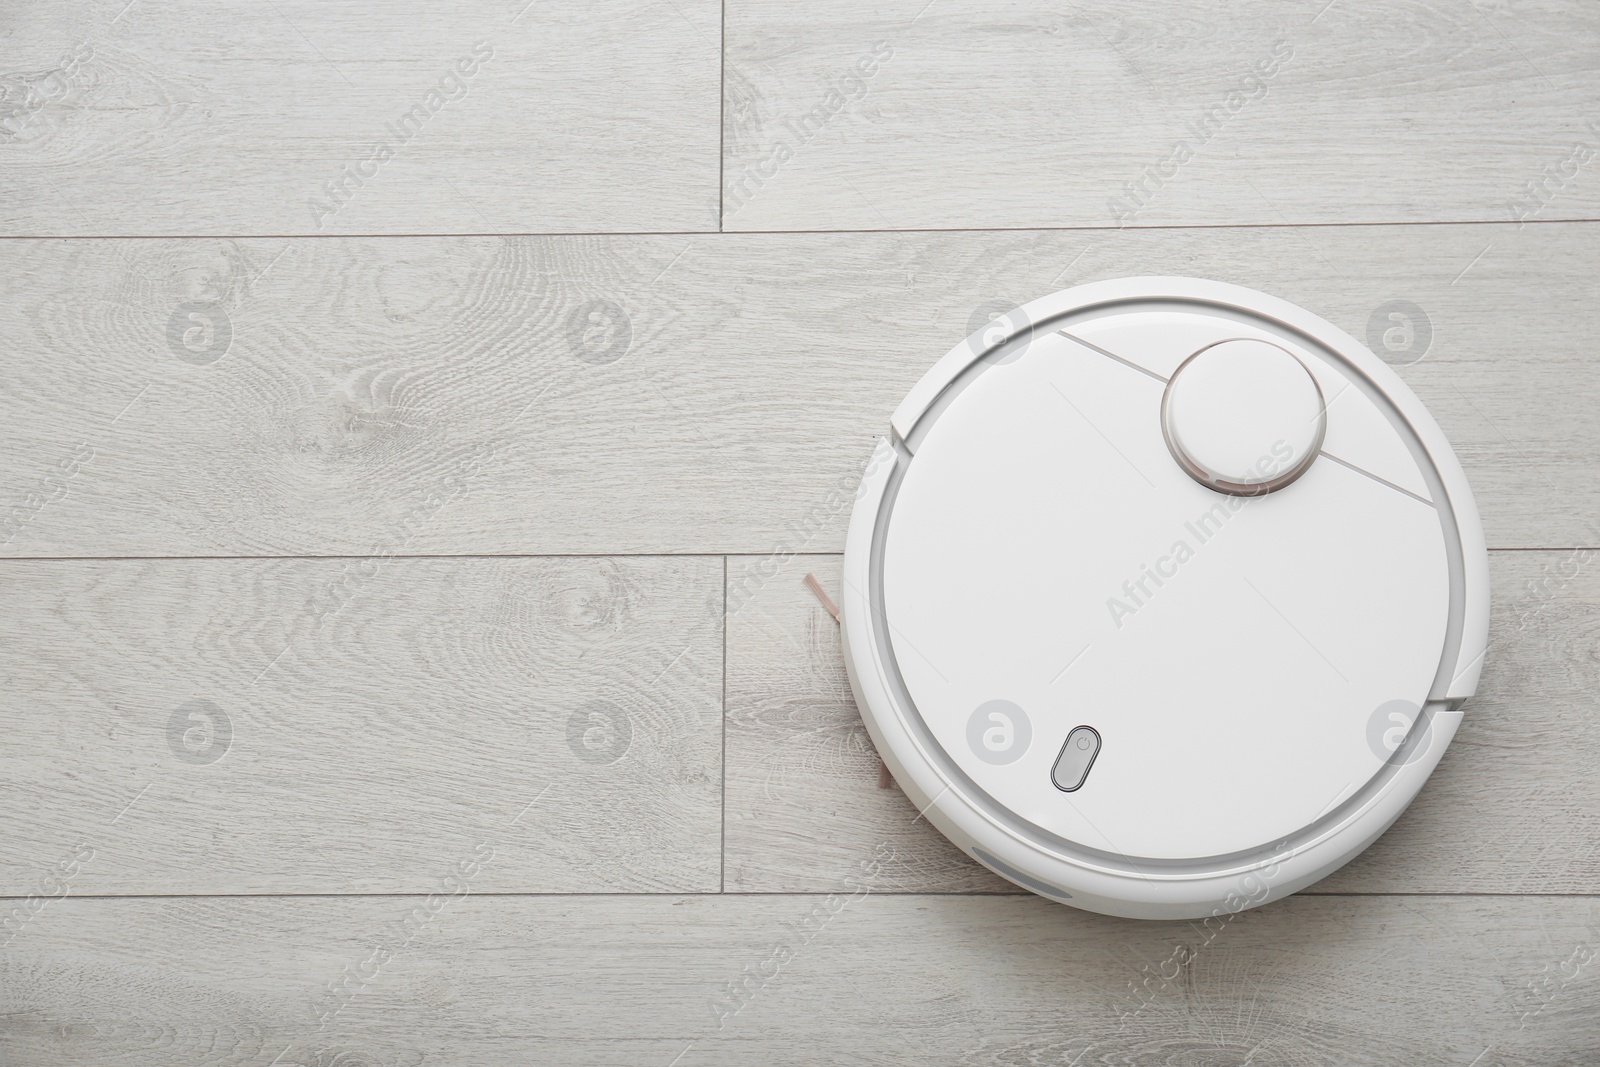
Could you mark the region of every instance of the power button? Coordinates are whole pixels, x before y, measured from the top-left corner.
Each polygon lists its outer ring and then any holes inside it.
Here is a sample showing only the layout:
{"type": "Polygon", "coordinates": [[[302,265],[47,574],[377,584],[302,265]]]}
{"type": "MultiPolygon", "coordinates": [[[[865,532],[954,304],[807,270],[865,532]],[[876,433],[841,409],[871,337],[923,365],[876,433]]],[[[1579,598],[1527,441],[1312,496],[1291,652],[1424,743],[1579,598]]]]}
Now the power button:
{"type": "Polygon", "coordinates": [[[1092,727],[1081,725],[1070,731],[1052,770],[1052,779],[1055,786],[1064,792],[1074,792],[1082,786],[1100,749],[1101,741],[1099,734],[1092,727]]]}

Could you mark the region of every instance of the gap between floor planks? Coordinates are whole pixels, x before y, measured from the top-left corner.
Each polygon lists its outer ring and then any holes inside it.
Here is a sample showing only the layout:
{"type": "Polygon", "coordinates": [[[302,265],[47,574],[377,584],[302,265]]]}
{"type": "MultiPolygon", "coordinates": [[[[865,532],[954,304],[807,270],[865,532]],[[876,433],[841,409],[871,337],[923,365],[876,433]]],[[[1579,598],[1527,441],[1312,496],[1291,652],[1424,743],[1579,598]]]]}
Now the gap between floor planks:
{"type": "Polygon", "coordinates": [[[1157,231],[1182,231],[1216,229],[1321,229],[1420,226],[1479,226],[1512,227],[1596,223],[1600,218],[1576,217],[1515,220],[1477,219],[1449,220],[1422,220],[1159,224],[1118,226],[1061,226],[854,228],[713,230],[683,230],[485,231],[390,233],[209,233],[133,234],[0,234],[0,241],[187,240],[232,240],[321,239],[344,240],[512,237],[519,238],[585,237],[745,236],[800,235],[995,233],[1073,233],[1120,232],[1126,230],[1157,231]]]}

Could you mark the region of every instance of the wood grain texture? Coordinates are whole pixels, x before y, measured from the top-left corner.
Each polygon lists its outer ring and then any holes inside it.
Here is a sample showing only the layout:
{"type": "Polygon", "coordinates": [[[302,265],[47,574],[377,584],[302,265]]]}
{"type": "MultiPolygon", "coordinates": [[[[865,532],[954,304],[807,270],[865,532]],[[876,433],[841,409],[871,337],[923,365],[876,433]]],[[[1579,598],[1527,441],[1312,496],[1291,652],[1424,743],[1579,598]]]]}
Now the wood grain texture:
{"type": "Polygon", "coordinates": [[[1398,299],[1417,305],[1429,340],[1421,359],[1399,370],[1440,422],[1464,462],[1493,547],[1592,546],[1600,537],[1600,427],[1592,416],[1600,306],[1592,298],[1597,223],[1548,225],[1249,228],[1171,231],[256,240],[11,241],[0,244],[0,346],[8,366],[0,401],[0,541],[9,556],[715,552],[766,553],[794,539],[809,551],[841,550],[846,512],[810,517],[858,473],[894,407],[923,372],[972,328],[975,312],[1097,278],[1176,273],[1248,284],[1311,308],[1361,339],[1390,325],[1382,310],[1398,299]],[[429,493],[467,467],[466,487],[441,509],[426,509],[429,493]]]}
{"type": "Polygon", "coordinates": [[[1031,897],[881,897],[452,897],[406,935],[405,918],[420,898],[63,901],[48,906],[0,957],[0,1043],[11,1064],[297,1065],[314,1067],[562,1064],[1122,1064],[1589,1065],[1600,1052],[1600,985],[1595,976],[1600,903],[1586,898],[1296,898],[1210,925],[1105,919],[1031,897]]]}
{"type": "Polygon", "coordinates": [[[470,0],[464,3],[326,4],[303,0],[207,5],[73,3],[11,3],[0,17],[7,52],[0,73],[0,151],[8,186],[0,205],[0,234],[41,235],[573,232],[717,229],[720,15],[715,0],[678,0],[666,5],[637,0],[470,0]]]}
{"type": "MultiPolygon", "coordinates": [[[[1599,686],[1600,552],[1581,552],[1497,552],[1490,555],[1494,597],[1491,642],[1481,685],[1445,758],[1409,810],[1378,843],[1310,891],[1316,893],[1600,893],[1600,782],[1591,771],[1600,759],[1600,722],[1592,695],[1599,686]]],[[[1020,891],[993,877],[926,825],[899,790],[876,788],[876,753],[860,719],[843,668],[839,631],[800,580],[810,570],[836,595],[840,583],[838,557],[797,557],[787,561],[731,560],[728,647],[727,803],[726,866],[729,889],[792,892],[843,892],[854,869],[852,857],[884,840],[897,848],[885,888],[913,892],[1020,891]]]]}
{"type": "Polygon", "coordinates": [[[6,562],[0,569],[0,684],[7,696],[0,760],[0,893],[53,893],[41,880],[80,847],[92,854],[70,878],[71,894],[426,893],[481,841],[498,849],[476,889],[527,892],[716,891],[720,886],[722,561],[702,558],[566,559],[380,559],[366,560],[155,560],[6,562]]]}
{"type": "Polygon", "coordinates": [[[1600,210],[1600,69],[1593,63],[1600,13],[1581,1],[1448,4],[1431,0],[1179,5],[1159,0],[1044,4],[1015,0],[970,4],[830,0],[798,7],[773,0],[736,0],[728,5],[725,102],[724,230],[1325,223],[1595,218],[1600,210]]]}

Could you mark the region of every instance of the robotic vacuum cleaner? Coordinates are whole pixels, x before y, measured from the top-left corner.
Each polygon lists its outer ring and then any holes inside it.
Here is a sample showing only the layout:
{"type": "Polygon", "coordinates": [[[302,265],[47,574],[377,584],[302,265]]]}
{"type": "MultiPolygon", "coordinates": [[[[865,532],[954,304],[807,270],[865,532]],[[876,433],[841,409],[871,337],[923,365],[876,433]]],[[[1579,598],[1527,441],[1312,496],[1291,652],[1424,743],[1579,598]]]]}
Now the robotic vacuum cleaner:
{"type": "Polygon", "coordinates": [[[1405,810],[1443,754],[1480,675],[1489,611],[1487,555],[1465,474],[1438,426],[1394,371],[1346,332],[1288,302],[1235,285],[1181,278],[1135,278],[1084,285],[1023,305],[952,349],[911,389],[874,452],[853,510],[844,561],[843,620],[847,669],[865,724],[896,780],[930,821],[970,856],[1021,887],[1086,910],[1129,917],[1195,918],[1236,912],[1295,892],[1337,869],[1372,843],[1405,810]]]}

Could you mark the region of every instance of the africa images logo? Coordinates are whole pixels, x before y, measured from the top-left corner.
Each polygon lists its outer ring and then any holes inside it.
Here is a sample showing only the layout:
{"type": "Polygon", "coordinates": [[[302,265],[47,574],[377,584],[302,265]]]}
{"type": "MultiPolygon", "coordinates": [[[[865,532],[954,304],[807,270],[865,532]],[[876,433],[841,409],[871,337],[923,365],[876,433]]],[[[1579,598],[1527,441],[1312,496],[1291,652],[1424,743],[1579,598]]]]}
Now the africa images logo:
{"type": "Polygon", "coordinates": [[[1250,102],[1264,98],[1269,90],[1269,83],[1294,56],[1293,44],[1281,38],[1274,42],[1270,54],[1257,61],[1238,81],[1237,86],[1219,102],[1203,110],[1196,120],[1186,121],[1185,127],[1188,137],[1175,141],[1169,153],[1157,163],[1148,165],[1141,171],[1137,181],[1124,183],[1122,196],[1111,197],[1106,205],[1116,226],[1122,227],[1133,221],[1162,187],[1175,178],[1183,167],[1216,136],[1227,122],[1250,102]]]}
{"type": "Polygon", "coordinates": [[[352,199],[355,191],[378,175],[380,167],[394,157],[398,148],[403,147],[422,131],[424,125],[450,101],[465,98],[469,80],[493,57],[494,49],[488,42],[477,42],[468,53],[456,61],[424,96],[421,102],[412,106],[395,121],[385,124],[385,133],[366,157],[344,167],[337,177],[323,183],[322,188],[328,199],[320,202],[314,195],[307,203],[317,229],[322,229],[328,218],[338,214],[352,199]]]}
{"type": "Polygon", "coordinates": [[[811,142],[848,105],[864,100],[870,90],[870,81],[895,54],[893,46],[881,40],[829,84],[820,102],[804,114],[782,120],[782,125],[794,138],[778,136],[757,163],[745,166],[739,174],[728,179],[724,189],[726,208],[719,204],[717,210],[731,216],[742,209],[767,182],[776,178],[781,169],[794,158],[796,150],[811,142]]]}
{"type": "MultiPolygon", "coordinates": [[[[1139,574],[1121,584],[1121,595],[1107,598],[1106,605],[1115,628],[1121,630],[1127,617],[1135,615],[1147,605],[1167,582],[1177,577],[1180,568],[1194,558],[1198,549],[1214,538],[1231,518],[1257,497],[1226,495],[1197,517],[1184,523],[1184,531],[1195,540],[1192,546],[1188,537],[1179,537],[1171,546],[1168,553],[1157,558],[1153,564],[1141,564],[1139,574]]],[[[1282,468],[1293,456],[1293,450],[1280,439],[1272,445],[1270,455],[1262,456],[1252,470],[1264,476],[1282,468]]]]}

